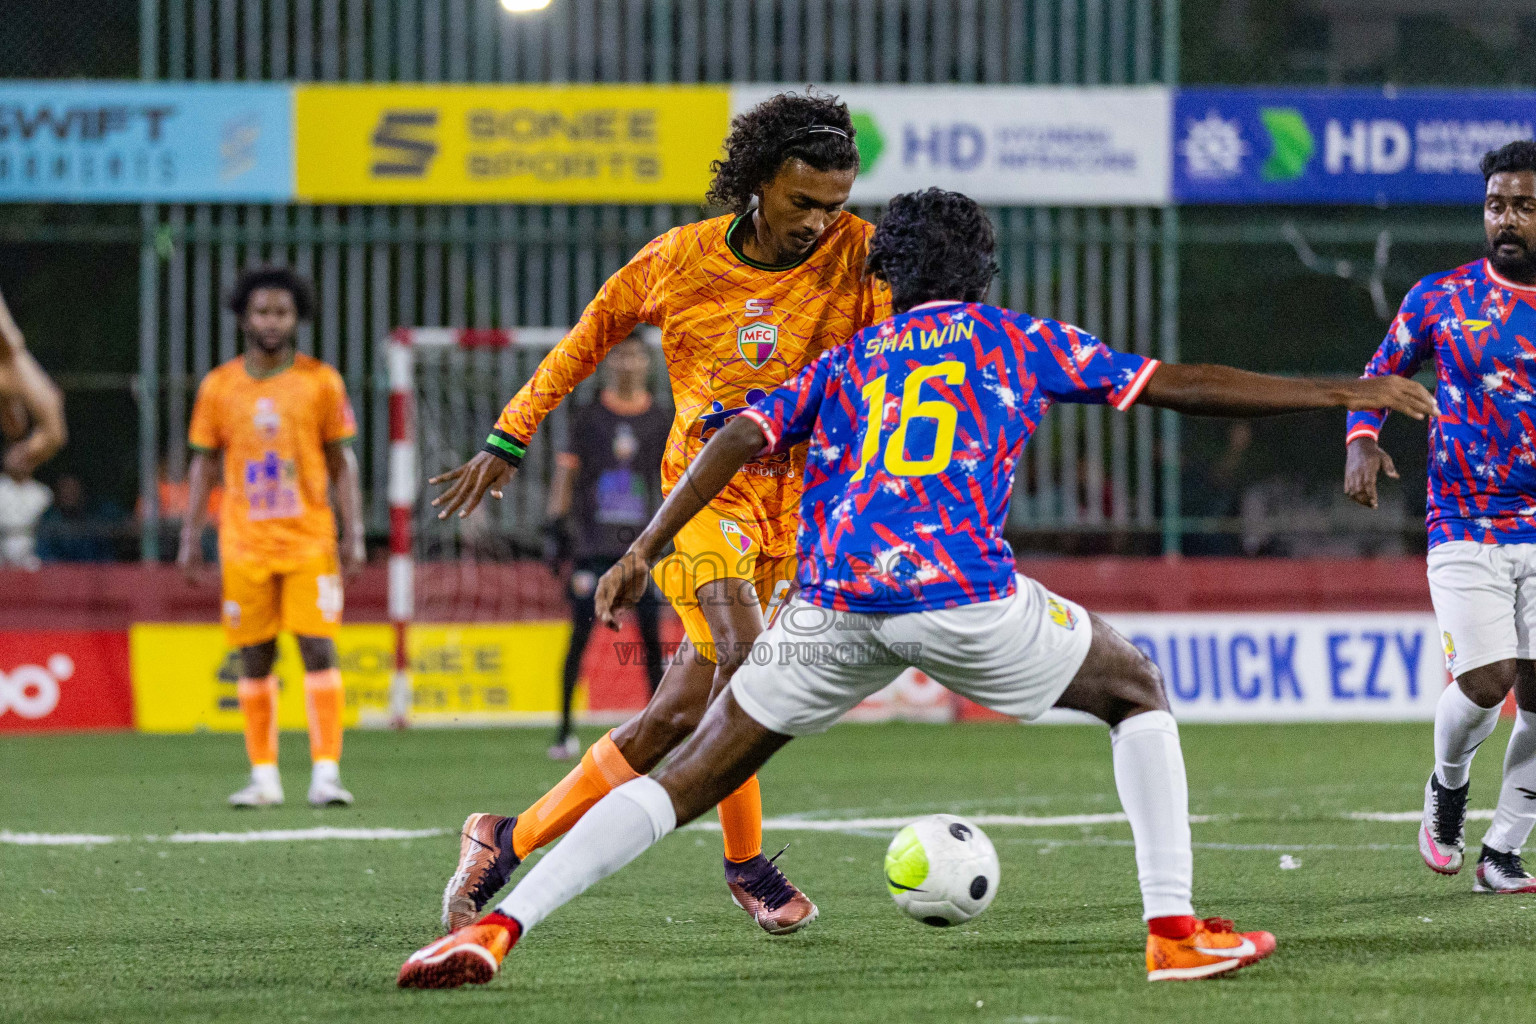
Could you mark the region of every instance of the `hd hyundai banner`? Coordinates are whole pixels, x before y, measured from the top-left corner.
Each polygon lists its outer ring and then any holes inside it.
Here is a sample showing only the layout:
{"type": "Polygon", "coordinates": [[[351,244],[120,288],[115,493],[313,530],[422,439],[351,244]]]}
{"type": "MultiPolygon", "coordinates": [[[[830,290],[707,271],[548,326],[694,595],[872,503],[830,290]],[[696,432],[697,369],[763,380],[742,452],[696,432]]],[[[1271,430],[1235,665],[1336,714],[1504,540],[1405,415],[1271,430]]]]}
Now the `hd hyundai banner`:
{"type": "Polygon", "coordinates": [[[1183,89],[1177,93],[1174,110],[1174,197],[1179,203],[1480,204],[1485,188],[1479,165],[1485,153],[1515,139],[1531,139],[1536,125],[1536,92],[1256,88],[1248,89],[1183,89]]]}

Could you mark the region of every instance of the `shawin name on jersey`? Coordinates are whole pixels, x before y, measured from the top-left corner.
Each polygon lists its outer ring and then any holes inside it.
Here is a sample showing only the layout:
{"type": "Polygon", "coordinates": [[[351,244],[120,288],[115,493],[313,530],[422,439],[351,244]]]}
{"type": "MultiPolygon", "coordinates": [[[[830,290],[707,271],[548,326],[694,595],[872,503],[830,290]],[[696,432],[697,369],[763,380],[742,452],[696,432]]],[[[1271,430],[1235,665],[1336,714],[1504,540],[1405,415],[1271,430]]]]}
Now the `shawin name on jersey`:
{"type": "Polygon", "coordinates": [[[1014,590],[1014,556],[1002,535],[1017,461],[1028,438],[1053,401],[1130,405],[1152,374],[1157,361],[1114,351],[1077,327],[982,304],[928,303],[856,334],[747,412],[778,451],[809,438],[799,537],[801,597],[814,603],[851,611],[902,612],[962,605],[1004,597],[1014,590]]]}

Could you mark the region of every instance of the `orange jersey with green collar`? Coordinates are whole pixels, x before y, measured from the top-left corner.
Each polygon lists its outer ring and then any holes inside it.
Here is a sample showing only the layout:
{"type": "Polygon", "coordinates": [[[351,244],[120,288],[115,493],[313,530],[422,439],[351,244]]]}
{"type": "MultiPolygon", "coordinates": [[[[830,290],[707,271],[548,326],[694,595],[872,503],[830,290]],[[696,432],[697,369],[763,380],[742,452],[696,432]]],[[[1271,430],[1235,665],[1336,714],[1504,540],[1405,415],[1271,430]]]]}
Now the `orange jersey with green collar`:
{"type": "Polygon", "coordinates": [[[353,438],[357,428],[343,381],[335,368],[300,353],[288,368],[261,380],[249,375],[242,356],[213,369],[199,387],[189,430],[189,444],[202,451],[222,450],[225,489],[219,516],[221,558],[227,562],[258,562],[271,567],[303,563],[336,551],[336,527],[329,499],[329,475],[324,446],[353,438]]]}
{"type": "MultiPolygon", "coordinates": [[[[726,241],[735,217],[724,216],[674,228],[645,246],[626,266],[609,278],[573,328],[548,354],[530,380],[506,406],[495,428],[526,446],[543,418],[595,369],[606,353],[642,322],[659,327],[676,410],[662,469],[662,491],[667,494],[711,435],[729,419],[853,334],[890,316],[889,290],[864,272],[872,225],[844,211],[802,263],[780,269],[749,262],[726,241]]],[[[764,554],[774,558],[793,551],[805,450],[804,446],[748,463],[709,506],[721,516],[764,525],[764,554]]]]}

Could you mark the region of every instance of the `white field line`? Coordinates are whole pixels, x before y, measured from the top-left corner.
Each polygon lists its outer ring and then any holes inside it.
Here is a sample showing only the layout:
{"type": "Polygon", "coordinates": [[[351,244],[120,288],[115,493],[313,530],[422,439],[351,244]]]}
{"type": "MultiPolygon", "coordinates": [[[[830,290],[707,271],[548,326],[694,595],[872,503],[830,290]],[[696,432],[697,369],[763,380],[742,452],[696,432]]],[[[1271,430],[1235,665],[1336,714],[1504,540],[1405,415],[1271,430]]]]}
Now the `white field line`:
{"type": "MultiPolygon", "coordinates": [[[[0,846],[104,846],[111,843],[273,843],[423,839],[452,834],[453,829],[437,828],[319,828],[264,829],[245,832],[173,832],[167,835],[134,836],[60,832],[14,832],[0,828],[0,846]]],[[[863,833],[897,830],[912,820],[912,815],[894,817],[834,818],[803,818],[793,816],[763,819],[763,829],[774,832],[828,832],[863,833]]],[[[1066,828],[1094,825],[1118,825],[1126,822],[1124,813],[1043,815],[1013,814],[970,814],[969,821],[994,828],[1066,828]]],[[[1202,850],[1396,850],[1397,844],[1334,845],[1330,844],[1288,845],[1281,843],[1195,843],[1202,850]]],[[[1337,820],[1403,823],[1419,821],[1419,811],[1354,811],[1339,815],[1337,820]]],[[[1043,846],[1131,845],[1129,839],[1040,839],[1027,841],[1043,846]]],[[[1191,814],[1188,820],[1195,825],[1244,820],[1244,814],[1191,814]]],[[[698,821],[684,827],[684,831],[719,832],[719,821],[698,821]]],[[[1468,821],[1489,821],[1494,817],[1491,810],[1467,811],[1468,821]]]]}
{"type": "MultiPolygon", "coordinates": [[[[1417,822],[1422,818],[1422,811],[1409,811],[1407,812],[1353,812],[1345,816],[1350,820],[1378,822],[1398,823],[1417,822]]],[[[1492,819],[1494,815],[1493,809],[1485,810],[1469,810],[1466,814],[1466,819],[1478,821],[1492,819]]]]}
{"type": "Polygon", "coordinates": [[[90,846],[133,842],[187,844],[227,844],[232,843],[352,840],[403,840],[435,837],[448,834],[453,830],[438,828],[421,829],[316,827],[307,829],[263,830],[236,832],[180,832],[163,835],[143,835],[137,839],[127,835],[20,833],[0,830],[0,844],[28,846],[90,846]]]}

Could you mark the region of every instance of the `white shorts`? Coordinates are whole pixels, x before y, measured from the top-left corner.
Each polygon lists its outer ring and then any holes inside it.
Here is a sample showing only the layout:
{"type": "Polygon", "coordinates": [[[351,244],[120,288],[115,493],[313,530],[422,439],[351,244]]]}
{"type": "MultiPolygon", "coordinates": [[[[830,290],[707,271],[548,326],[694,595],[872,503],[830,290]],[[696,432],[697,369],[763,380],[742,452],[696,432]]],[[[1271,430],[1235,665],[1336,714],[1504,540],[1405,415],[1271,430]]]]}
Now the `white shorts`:
{"type": "Polygon", "coordinates": [[[1090,646],[1092,629],[1087,612],[1077,604],[1054,595],[1033,579],[1016,575],[1016,592],[1008,598],[954,608],[890,615],[838,612],[793,598],[758,639],[747,662],[729,684],[737,702],[748,715],[772,732],[795,736],[825,731],[854,706],[892,681],[906,666],[916,667],[947,688],[990,709],[1023,720],[1033,720],[1053,706],[1081,667],[1090,646]]]}
{"type": "Polygon", "coordinates": [[[1536,658],[1536,544],[1485,544],[1469,541],[1449,541],[1438,545],[1427,552],[1428,578],[1448,670],[1454,676],[1500,660],[1536,658]]]}

